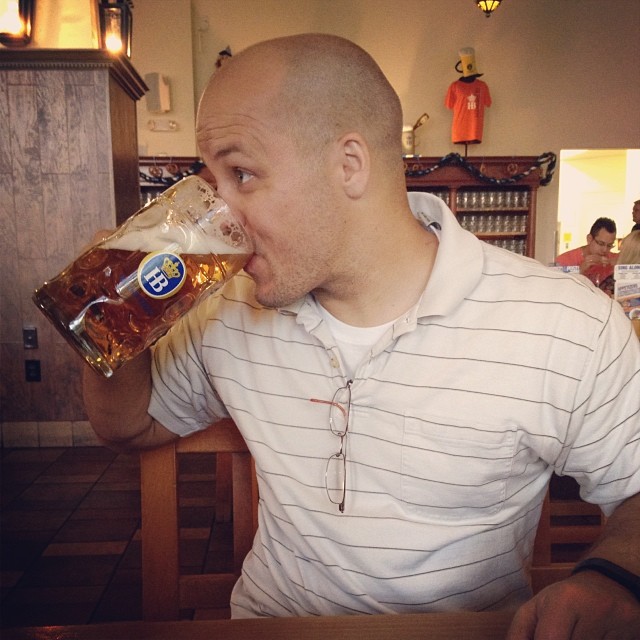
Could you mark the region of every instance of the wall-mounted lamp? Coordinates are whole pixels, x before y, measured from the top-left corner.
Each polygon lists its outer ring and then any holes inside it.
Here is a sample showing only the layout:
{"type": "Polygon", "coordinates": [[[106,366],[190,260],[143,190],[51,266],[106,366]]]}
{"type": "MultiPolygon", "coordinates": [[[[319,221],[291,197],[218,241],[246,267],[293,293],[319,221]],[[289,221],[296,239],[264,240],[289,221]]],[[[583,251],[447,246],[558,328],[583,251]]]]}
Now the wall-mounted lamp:
{"type": "Polygon", "coordinates": [[[132,15],[131,10],[133,6],[132,0],[117,1],[113,0],[101,0],[99,7],[100,17],[101,47],[114,54],[125,53],[129,58],[131,55],[132,15]]]}
{"type": "Polygon", "coordinates": [[[34,15],[34,10],[35,0],[0,0],[0,42],[7,47],[21,47],[31,43],[34,15]]]}
{"type": "Polygon", "coordinates": [[[486,17],[490,17],[492,13],[496,10],[501,3],[501,0],[477,0],[476,5],[485,13],[486,17]]]}

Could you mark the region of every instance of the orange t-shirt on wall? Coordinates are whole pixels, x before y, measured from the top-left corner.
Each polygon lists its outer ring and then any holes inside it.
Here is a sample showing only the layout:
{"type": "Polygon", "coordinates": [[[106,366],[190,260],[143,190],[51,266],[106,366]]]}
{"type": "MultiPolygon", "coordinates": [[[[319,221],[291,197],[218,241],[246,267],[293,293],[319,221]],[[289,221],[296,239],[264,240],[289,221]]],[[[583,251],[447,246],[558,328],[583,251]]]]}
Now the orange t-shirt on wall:
{"type": "Polygon", "coordinates": [[[445,100],[445,106],[453,111],[452,134],[452,141],[457,144],[462,143],[480,143],[482,139],[484,119],[484,109],[491,106],[491,98],[487,84],[475,78],[472,82],[465,82],[461,80],[457,80],[450,85],[445,100]]]}

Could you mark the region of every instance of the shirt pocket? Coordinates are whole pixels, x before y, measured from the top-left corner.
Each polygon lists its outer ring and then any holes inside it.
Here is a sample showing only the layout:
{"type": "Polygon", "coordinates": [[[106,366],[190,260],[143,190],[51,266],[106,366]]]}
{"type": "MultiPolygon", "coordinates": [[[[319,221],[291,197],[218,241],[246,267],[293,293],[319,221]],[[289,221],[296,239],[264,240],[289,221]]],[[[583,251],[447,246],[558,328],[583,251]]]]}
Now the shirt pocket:
{"type": "Polygon", "coordinates": [[[408,513],[424,521],[455,521],[470,523],[479,522],[499,512],[505,500],[507,483],[512,466],[516,439],[516,427],[490,425],[430,415],[418,417],[405,416],[402,449],[402,462],[401,495],[408,513]]]}

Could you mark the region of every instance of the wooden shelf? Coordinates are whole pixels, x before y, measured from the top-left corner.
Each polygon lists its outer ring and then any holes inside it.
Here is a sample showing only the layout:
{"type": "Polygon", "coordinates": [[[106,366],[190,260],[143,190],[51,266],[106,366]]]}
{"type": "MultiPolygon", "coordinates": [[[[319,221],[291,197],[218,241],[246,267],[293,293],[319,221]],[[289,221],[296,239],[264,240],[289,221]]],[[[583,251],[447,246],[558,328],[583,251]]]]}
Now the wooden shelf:
{"type": "Polygon", "coordinates": [[[518,226],[527,230],[490,232],[479,230],[473,232],[482,240],[498,243],[502,241],[517,240],[511,250],[533,257],[535,245],[536,197],[543,175],[538,156],[524,156],[469,157],[463,159],[456,153],[442,158],[411,156],[404,159],[407,190],[412,191],[424,191],[432,193],[445,201],[464,227],[466,221],[463,216],[476,215],[483,217],[490,215],[527,217],[525,224],[518,226]],[[488,193],[505,194],[512,193],[516,197],[525,199],[526,205],[484,204],[480,206],[460,206],[459,196],[483,198],[488,193]]]}

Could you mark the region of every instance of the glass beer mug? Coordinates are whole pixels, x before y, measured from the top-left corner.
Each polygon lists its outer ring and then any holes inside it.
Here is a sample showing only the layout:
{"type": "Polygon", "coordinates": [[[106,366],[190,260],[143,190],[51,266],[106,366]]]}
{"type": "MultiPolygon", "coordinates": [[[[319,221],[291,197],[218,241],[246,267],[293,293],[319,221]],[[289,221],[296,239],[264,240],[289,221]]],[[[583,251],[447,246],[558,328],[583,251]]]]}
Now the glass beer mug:
{"type": "Polygon", "coordinates": [[[243,268],[253,252],[253,246],[244,229],[212,186],[197,176],[190,176],[175,184],[128,219],[109,236],[88,249],[58,275],[34,291],[33,300],[57,329],[94,369],[108,378],[120,366],[150,346],[195,305],[220,287],[243,268]]]}

